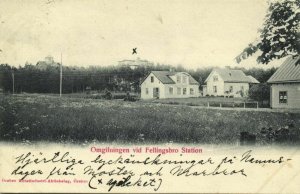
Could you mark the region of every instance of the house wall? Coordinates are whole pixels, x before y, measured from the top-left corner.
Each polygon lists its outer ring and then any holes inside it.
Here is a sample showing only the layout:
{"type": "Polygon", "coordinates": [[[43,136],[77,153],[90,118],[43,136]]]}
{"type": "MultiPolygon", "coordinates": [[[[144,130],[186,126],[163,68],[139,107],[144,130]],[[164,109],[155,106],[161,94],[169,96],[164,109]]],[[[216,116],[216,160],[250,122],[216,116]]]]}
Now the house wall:
{"type": "Polygon", "coordinates": [[[219,96],[224,95],[224,82],[222,78],[221,77],[217,72],[213,71],[212,71],[208,78],[207,82],[206,83],[206,92],[203,93],[207,93],[205,94],[212,96],[210,95],[219,96]],[[214,81],[214,76],[218,76],[218,81],[214,81]],[[214,86],[218,87],[217,88],[217,92],[214,92],[214,86]]]}
{"type": "Polygon", "coordinates": [[[300,108],[300,83],[283,83],[281,84],[272,84],[271,87],[271,107],[274,108],[300,108]],[[282,91],[287,91],[287,103],[279,103],[279,92],[282,91]]]}
{"type": "Polygon", "coordinates": [[[233,95],[235,97],[244,97],[248,96],[249,88],[249,83],[226,83],[228,82],[224,83],[224,91],[225,95],[229,95],[229,96],[233,95]],[[241,92],[240,92],[243,86],[244,90],[244,96],[241,96],[241,92]],[[227,93],[225,92],[230,90],[230,86],[232,86],[233,91],[227,94],[227,93]]]}
{"type": "Polygon", "coordinates": [[[205,85],[202,86],[203,90],[203,96],[206,96],[207,94],[207,86],[205,85]]]}
{"type": "Polygon", "coordinates": [[[185,73],[178,73],[170,77],[176,84],[166,86],[165,93],[167,98],[180,98],[195,97],[199,97],[199,85],[190,85],[189,80],[190,75],[185,73]],[[169,93],[169,88],[172,87],[173,87],[173,95],[169,93]],[[194,90],[194,94],[192,94],[190,93],[190,89],[192,89],[194,90]],[[180,88],[180,94],[177,93],[177,88],[180,88]],[[184,95],[183,92],[184,87],[186,89],[186,93],[184,95]],[[181,79],[177,80],[177,78],[178,77],[181,79]]]}
{"type": "Polygon", "coordinates": [[[153,99],[153,88],[159,88],[160,95],[159,98],[165,98],[165,88],[164,84],[162,84],[160,80],[155,77],[153,73],[151,73],[144,81],[141,85],[141,98],[144,99],[153,99]],[[154,81],[152,84],[151,79],[152,75],[154,77],[154,81]],[[146,87],[148,90],[148,95],[146,92],[146,87]]]}
{"type": "Polygon", "coordinates": [[[199,86],[197,85],[184,85],[172,84],[169,84],[165,85],[165,93],[164,91],[165,96],[163,97],[168,98],[184,98],[195,97],[199,97],[199,86]],[[173,94],[171,94],[169,88],[172,87],[173,89],[173,94]],[[177,93],[177,88],[180,88],[180,94],[177,93]],[[186,94],[183,94],[183,89],[185,88],[186,90],[186,94]],[[192,95],[191,93],[191,89],[193,89],[194,93],[192,95]]]}

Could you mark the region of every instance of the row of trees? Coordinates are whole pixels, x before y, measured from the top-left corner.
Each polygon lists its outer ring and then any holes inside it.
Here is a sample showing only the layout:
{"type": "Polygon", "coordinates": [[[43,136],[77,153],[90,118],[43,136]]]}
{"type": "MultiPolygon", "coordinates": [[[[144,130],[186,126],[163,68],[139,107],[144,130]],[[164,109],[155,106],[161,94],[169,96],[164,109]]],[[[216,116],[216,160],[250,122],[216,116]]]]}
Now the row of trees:
{"type": "MultiPolygon", "coordinates": [[[[200,84],[201,87],[213,68],[200,68],[196,70],[190,70],[186,69],[181,66],[175,67],[168,65],[155,64],[157,65],[148,65],[140,66],[135,69],[132,69],[127,66],[92,67],[85,68],[81,67],[63,67],[63,93],[70,93],[83,92],[88,89],[101,91],[107,89],[111,91],[130,91],[140,92],[140,84],[147,74],[151,71],[159,71],[161,70],[168,71],[172,69],[177,72],[182,71],[190,73],[200,84]]],[[[13,80],[14,82],[14,89],[15,93],[25,92],[32,93],[59,93],[60,71],[59,66],[49,66],[45,69],[41,70],[36,65],[26,64],[25,66],[16,68],[6,64],[0,64],[0,87],[6,92],[13,92],[13,80]]],[[[261,82],[266,82],[276,69],[272,68],[267,70],[256,68],[248,69],[238,68],[244,71],[247,75],[251,75],[256,78],[261,82]]]]}

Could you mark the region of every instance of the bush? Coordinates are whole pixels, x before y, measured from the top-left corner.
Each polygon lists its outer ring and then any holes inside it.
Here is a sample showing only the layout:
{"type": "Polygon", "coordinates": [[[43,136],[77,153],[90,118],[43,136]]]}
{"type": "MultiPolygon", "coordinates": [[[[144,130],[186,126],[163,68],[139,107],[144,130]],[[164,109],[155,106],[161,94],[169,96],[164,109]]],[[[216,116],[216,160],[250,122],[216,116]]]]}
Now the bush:
{"type": "Polygon", "coordinates": [[[180,103],[179,102],[171,101],[165,104],[169,104],[174,105],[179,105],[180,103]]]}
{"type": "Polygon", "coordinates": [[[114,99],[122,99],[126,98],[127,95],[123,94],[116,94],[118,95],[114,95],[113,98],[114,99]]]}
{"type": "Polygon", "coordinates": [[[91,98],[95,99],[102,99],[101,95],[96,95],[91,98]]]}
{"type": "Polygon", "coordinates": [[[112,99],[112,95],[110,91],[106,90],[105,89],[105,94],[103,96],[104,99],[111,100],[112,99]]]}
{"type": "Polygon", "coordinates": [[[186,105],[191,106],[198,106],[198,104],[193,103],[189,102],[191,103],[187,103],[186,105]]]}
{"type": "Polygon", "coordinates": [[[262,84],[258,84],[253,86],[249,89],[249,97],[250,99],[262,102],[263,101],[267,101],[265,100],[269,101],[270,97],[270,87],[269,85],[265,83],[260,83],[262,84]]]}
{"type": "Polygon", "coordinates": [[[137,99],[133,96],[131,96],[129,92],[128,92],[125,97],[124,100],[124,101],[128,101],[135,102],[137,99]]]}

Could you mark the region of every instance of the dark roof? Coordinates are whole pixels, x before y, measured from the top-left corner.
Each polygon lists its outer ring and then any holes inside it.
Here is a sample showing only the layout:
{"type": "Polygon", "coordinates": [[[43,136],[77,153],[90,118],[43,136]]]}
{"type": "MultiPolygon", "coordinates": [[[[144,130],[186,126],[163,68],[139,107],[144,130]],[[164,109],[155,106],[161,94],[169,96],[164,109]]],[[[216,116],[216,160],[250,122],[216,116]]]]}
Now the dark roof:
{"type": "Polygon", "coordinates": [[[184,72],[178,72],[162,71],[154,71],[150,72],[152,73],[164,84],[175,84],[175,82],[169,77],[172,76],[178,73],[182,73],[186,74],[189,78],[189,84],[194,85],[194,84],[196,85],[200,84],[189,74],[184,72]]]}
{"type": "Polygon", "coordinates": [[[153,71],[150,73],[152,73],[164,84],[175,84],[175,83],[169,76],[175,75],[175,72],[163,71],[153,71]]]}
{"type": "Polygon", "coordinates": [[[249,83],[261,83],[259,81],[252,76],[250,75],[247,76],[250,81],[249,83]]]}
{"type": "MultiPolygon", "coordinates": [[[[248,78],[243,71],[239,70],[230,69],[226,68],[220,69],[222,68],[216,68],[212,71],[216,71],[221,77],[224,81],[224,82],[237,83],[250,83],[252,82],[251,79],[248,78]]],[[[207,78],[205,82],[209,79],[207,78]]]]}
{"type": "Polygon", "coordinates": [[[199,82],[194,79],[190,74],[189,77],[189,84],[194,85],[199,85],[199,82]]]}
{"type": "Polygon", "coordinates": [[[300,64],[296,64],[299,62],[300,58],[300,56],[297,57],[288,57],[279,68],[270,78],[267,82],[270,83],[291,82],[300,82],[300,64]]]}

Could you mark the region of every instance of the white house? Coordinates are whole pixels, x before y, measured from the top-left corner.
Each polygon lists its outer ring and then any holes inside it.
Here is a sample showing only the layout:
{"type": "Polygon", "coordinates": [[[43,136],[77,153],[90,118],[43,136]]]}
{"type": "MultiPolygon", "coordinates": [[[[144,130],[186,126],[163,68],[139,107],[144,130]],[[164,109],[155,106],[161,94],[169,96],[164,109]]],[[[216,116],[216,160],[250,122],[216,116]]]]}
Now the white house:
{"type": "Polygon", "coordinates": [[[141,99],[166,98],[178,98],[199,97],[199,83],[189,74],[185,72],[158,71],[151,71],[141,84],[141,99]]]}
{"type": "Polygon", "coordinates": [[[292,57],[287,58],[279,68],[270,78],[267,82],[272,85],[271,86],[270,104],[272,108],[300,108],[300,63],[299,65],[300,60],[300,56],[294,58],[292,57]]]}
{"type": "Polygon", "coordinates": [[[212,70],[212,71],[205,81],[206,85],[203,86],[203,94],[204,96],[208,95],[213,96],[225,96],[240,97],[244,97],[248,95],[248,91],[250,86],[250,84],[255,84],[259,83],[254,77],[250,76],[246,76],[244,72],[240,70],[236,70],[227,68],[222,69],[220,68],[216,68],[212,70]]]}

